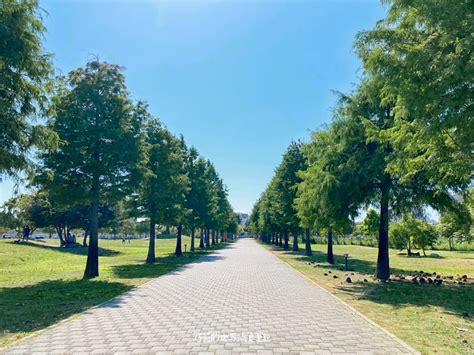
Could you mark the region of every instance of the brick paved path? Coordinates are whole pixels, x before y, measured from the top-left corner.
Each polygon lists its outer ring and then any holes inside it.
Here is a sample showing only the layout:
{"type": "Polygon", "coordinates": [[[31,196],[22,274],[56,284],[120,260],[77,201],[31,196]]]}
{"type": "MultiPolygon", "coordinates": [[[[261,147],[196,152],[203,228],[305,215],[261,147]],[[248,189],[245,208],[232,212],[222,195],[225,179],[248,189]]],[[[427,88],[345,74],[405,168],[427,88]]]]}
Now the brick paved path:
{"type": "Polygon", "coordinates": [[[227,248],[205,257],[198,262],[156,279],[101,306],[91,309],[74,319],[61,323],[19,343],[7,352],[104,353],[179,353],[214,354],[341,353],[391,353],[414,352],[409,347],[372,324],[364,318],[282,262],[275,256],[252,240],[241,240],[227,248]]]}

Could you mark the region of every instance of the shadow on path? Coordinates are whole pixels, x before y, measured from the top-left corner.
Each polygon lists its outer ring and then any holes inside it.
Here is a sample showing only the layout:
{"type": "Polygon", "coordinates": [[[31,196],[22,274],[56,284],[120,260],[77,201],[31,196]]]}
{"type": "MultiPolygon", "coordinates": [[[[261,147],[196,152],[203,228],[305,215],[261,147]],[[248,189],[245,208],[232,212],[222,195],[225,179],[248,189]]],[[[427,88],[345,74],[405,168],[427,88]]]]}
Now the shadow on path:
{"type": "Polygon", "coordinates": [[[207,255],[210,251],[216,249],[209,249],[205,251],[200,251],[193,253],[187,253],[179,257],[173,255],[157,257],[155,263],[126,264],[122,265],[112,266],[112,273],[119,278],[129,279],[138,278],[150,278],[157,277],[170,272],[188,264],[194,263],[211,262],[224,258],[218,255],[207,255]]]}
{"type": "MultiPolygon", "coordinates": [[[[18,287],[8,287],[0,288],[0,333],[3,339],[0,338],[0,349],[3,342],[8,342],[24,336],[20,333],[39,330],[108,300],[133,288],[130,284],[119,282],[114,282],[96,279],[84,280],[61,280],[45,281],[30,285],[18,287]]],[[[213,251],[232,246],[232,242],[213,246],[207,249],[198,250],[193,253],[187,253],[180,257],[172,255],[157,257],[156,262],[152,264],[141,263],[137,264],[128,264],[112,266],[112,273],[119,279],[154,278],[174,271],[180,267],[191,263],[214,262],[224,258],[218,254],[210,255],[213,251]]],[[[72,252],[76,249],[82,250],[86,256],[87,248],[61,248],[27,242],[19,245],[26,247],[32,247],[45,248],[57,251],[72,252]]]]}

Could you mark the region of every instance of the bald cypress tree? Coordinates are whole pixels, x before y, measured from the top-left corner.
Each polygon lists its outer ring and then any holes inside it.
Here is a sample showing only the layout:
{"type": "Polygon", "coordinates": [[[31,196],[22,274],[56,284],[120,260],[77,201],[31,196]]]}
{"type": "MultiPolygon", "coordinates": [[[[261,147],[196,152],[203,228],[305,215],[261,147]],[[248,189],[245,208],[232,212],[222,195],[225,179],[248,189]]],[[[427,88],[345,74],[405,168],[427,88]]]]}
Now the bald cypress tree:
{"type": "Polygon", "coordinates": [[[95,277],[99,275],[98,233],[99,225],[99,207],[102,202],[112,203],[124,197],[133,186],[135,166],[140,159],[137,139],[140,128],[137,115],[133,114],[133,106],[128,96],[122,69],[117,65],[93,60],[84,67],[71,71],[67,77],[63,79],[64,84],[53,98],[49,127],[57,133],[62,143],[56,152],[43,153],[45,175],[49,177],[49,184],[55,186],[54,192],[62,201],[72,204],[88,205],[90,209],[90,240],[84,277],[95,277]]]}

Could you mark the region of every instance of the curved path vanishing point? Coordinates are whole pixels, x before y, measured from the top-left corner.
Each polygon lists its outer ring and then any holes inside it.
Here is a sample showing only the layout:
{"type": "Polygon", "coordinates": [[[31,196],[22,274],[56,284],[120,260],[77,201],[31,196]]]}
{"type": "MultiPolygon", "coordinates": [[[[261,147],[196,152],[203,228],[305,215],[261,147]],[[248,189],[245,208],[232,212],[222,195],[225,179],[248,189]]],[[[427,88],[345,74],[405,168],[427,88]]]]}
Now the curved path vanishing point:
{"type": "Polygon", "coordinates": [[[299,353],[312,354],[352,353],[359,354],[416,353],[413,349],[371,322],[287,265],[253,240],[243,239],[198,261],[155,279],[102,305],[89,309],[79,316],[49,328],[6,349],[7,353],[137,353],[260,354],[299,353]]]}

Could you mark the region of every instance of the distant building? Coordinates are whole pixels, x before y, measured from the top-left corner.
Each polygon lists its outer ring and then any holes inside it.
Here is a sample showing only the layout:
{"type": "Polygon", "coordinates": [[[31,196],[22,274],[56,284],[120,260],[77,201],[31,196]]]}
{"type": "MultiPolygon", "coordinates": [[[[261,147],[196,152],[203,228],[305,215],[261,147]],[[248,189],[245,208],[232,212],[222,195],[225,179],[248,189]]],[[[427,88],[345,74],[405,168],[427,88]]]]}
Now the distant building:
{"type": "Polygon", "coordinates": [[[238,212],[236,213],[238,216],[240,221],[240,225],[245,226],[247,223],[249,218],[249,214],[245,213],[238,212]]]}

